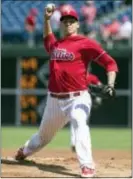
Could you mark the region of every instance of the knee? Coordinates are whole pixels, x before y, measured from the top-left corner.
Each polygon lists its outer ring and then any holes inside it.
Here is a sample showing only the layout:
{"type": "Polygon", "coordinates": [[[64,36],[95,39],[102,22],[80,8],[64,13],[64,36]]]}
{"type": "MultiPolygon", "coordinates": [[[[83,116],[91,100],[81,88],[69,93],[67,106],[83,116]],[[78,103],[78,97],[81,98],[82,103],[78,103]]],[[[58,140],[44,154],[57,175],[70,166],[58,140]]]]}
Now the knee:
{"type": "Polygon", "coordinates": [[[71,119],[75,121],[74,124],[76,121],[77,125],[79,123],[80,124],[81,123],[85,123],[87,120],[90,113],[90,109],[88,105],[82,104],[77,104],[71,112],[70,116],[71,114],[71,119]]]}
{"type": "Polygon", "coordinates": [[[84,111],[80,110],[76,110],[78,111],[73,112],[71,116],[72,120],[72,124],[74,128],[76,128],[83,127],[87,125],[87,116],[84,111]]]}

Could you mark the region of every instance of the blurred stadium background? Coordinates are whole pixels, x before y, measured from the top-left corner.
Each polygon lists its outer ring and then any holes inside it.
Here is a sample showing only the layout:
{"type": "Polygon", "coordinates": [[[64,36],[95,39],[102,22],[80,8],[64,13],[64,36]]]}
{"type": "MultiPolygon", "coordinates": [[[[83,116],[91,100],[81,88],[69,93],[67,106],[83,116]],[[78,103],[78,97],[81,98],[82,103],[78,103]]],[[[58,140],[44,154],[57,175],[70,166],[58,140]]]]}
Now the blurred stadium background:
{"type": "MultiPolygon", "coordinates": [[[[118,74],[116,86],[117,96],[115,100],[104,101],[102,105],[97,109],[92,109],[91,119],[90,122],[91,126],[106,126],[131,128],[131,123],[132,119],[131,114],[131,98],[132,68],[132,62],[131,51],[132,45],[131,41],[132,19],[132,12],[131,1],[88,1],[42,1],[35,1],[29,0],[25,1],[19,0],[2,0],[1,4],[2,6],[2,31],[1,38],[2,42],[1,79],[1,118],[2,126],[12,125],[13,126],[38,126],[45,106],[47,87],[47,83],[49,74],[48,65],[48,55],[43,47],[43,41],[42,37],[43,27],[43,14],[44,8],[47,3],[55,3],[57,7],[51,22],[54,32],[59,39],[62,36],[59,25],[60,10],[65,7],[72,5],[79,13],[81,27],[80,29],[80,33],[99,41],[102,45],[117,62],[119,67],[120,72],[118,74]]],[[[106,83],[106,78],[105,71],[95,64],[92,64],[91,71],[98,76],[103,83],[106,83]]]]}

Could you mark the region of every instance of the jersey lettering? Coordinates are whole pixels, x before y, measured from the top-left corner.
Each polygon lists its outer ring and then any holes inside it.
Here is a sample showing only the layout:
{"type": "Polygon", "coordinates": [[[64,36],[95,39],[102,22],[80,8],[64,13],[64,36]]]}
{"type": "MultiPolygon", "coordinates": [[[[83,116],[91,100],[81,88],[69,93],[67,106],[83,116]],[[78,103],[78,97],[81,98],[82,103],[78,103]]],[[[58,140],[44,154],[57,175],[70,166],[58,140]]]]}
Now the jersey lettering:
{"type": "Polygon", "coordinates": [[[69,52],[65,49],[60,49],[56,48],[52,51],[51,56],[51,60],[56,60],[67,61],[71,61],[75,59],[75,57],[74,53],[70,52],[69,52]]]}

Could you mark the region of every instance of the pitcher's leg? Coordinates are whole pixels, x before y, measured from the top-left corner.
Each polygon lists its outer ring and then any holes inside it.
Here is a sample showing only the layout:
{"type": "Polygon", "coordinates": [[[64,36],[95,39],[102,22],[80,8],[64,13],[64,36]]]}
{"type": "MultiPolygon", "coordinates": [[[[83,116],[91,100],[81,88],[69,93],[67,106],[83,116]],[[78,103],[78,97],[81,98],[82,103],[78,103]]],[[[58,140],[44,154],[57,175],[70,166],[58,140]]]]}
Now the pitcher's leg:
{"type": "Polygon", "coordinates": [[[86,114],[85,110],[81,108],[76,108],[78,109],[74,109],[72,116],[72,124],[74,128],[75,132],[75,144],[77,156],[81,167],[86,166],[90,168],[94,168],[93,158],[92,157],[91,140],[90,132],[89,128],[87,124],[87,118],[88,114],[86,114]]]}
{"type": "Polygon", "coordinates": [[[62,128],[65,125],[66,121],[61,118],[65,117],[62,115],[62,113],[58,107],[58,105],[57,100],[56,100],[52,98],[47,105],[42,119],[40,127],[38,132],[31,137],[31,139],[26,142],[23,149],[23,154],[26,156],[28,156],[36,152],[42,148],[44,146],[49,143],[54,136],[58,129],[62,128]]]}
{"type": "Polygon", "coordinates": [[[43,145],[43,141],[42,143],[40,136],[39,138],[39,133],[38,132],[34,134],[33,134],[31,138],[24,144],[23,152],[25,156],[27,156],[31,155],[31,154],[36,152],[40,149],[41,149],[43,145]]]}
{"type": "MultiPolygon", "coordinates": [[[[91,139],[90,132],[89,128],[87,124],[87,120],[89,117],[91,109],[91,103],[92,105],[90,94],[87,93],[89,92],[85,92],[79,97],[75,98],[69,113],[69,117],[75,131],[75,144],[77,156],[78,159],[81,167],[82,169],[87,168],[88,174],[88,176],[93,176],[94,163],[93,161],[91,143],[91,139]],[[91,170],[91,175],[89,175],[90,173],[90,168],[91,170]]],[[[86,173],[86,170],[85,171],[86,173]]]]}
{"type": "Polygon", "coordinates": [[[71,149],[74,153],[75,149],[75,131],[73,126],[71,122],[70,123],[70,143],[71,149]]]}

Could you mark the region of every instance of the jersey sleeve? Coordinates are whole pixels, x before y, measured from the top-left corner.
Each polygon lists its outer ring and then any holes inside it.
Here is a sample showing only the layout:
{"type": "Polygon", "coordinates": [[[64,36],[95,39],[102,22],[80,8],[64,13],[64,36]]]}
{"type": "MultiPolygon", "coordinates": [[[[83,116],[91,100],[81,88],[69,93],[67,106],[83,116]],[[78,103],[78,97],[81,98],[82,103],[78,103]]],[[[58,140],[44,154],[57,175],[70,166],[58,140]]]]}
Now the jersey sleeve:
{"type": "Polygon", "coordinates": [[[103,49],[97,42],[93,41],[92,40],[90,44],[88,41],[88,45],[86,47],[87,58],[88,58],[100,65],[105,68],[107,72],[112,71],[118,72],[118,67],[114,59],[104,50],[103,49]]]}
{"type": "Polygon", "coordinates": [[[53,33],[50,34],[44,38],[44,46],[47,52],[50,53],[51,53],[51,51],[53,48],[56,41],[57,41],[53,33]]]}
{"type": "Polygon", "coordinates": [[[101,82],[97,76],[93,74],[89,73],[88,75],[87,73],[87,85],[93,84],[91,85],[97,85],[101,84],[101,82]]]}

